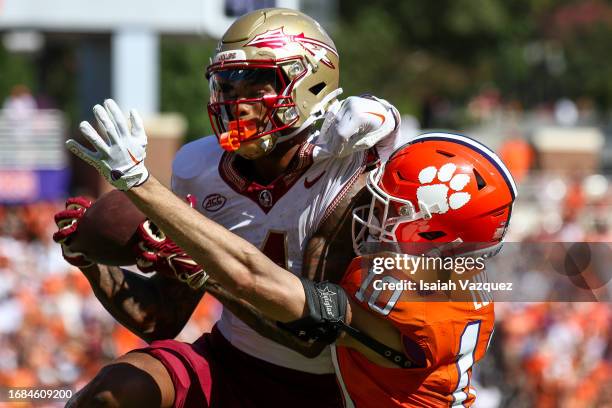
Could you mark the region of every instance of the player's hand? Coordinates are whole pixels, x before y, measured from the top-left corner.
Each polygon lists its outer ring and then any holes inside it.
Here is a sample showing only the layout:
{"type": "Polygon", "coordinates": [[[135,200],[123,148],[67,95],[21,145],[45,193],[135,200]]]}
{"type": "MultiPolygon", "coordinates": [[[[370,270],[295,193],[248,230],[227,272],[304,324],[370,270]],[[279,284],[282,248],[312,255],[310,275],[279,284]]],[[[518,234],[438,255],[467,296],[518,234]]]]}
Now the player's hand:
{"type": "MultiPolygon", "coordinates": [[[[186,283],[191,287],[195,289],[201,288],[206,282],[208,278],[208,274],[182,249],[168,237],[150,220],[146,220],[139,225],[137,232],[137,241],[134,247],[134,252],[136,256],[137,266],[141,271],[147,273],[156,272],[171,277],[175,278],[186,283]]],[[[195,199],[191,196],[187,196],[187,200],[193,208],[195,199]]]]}
{"type": "Polygon", "coordinates": [[[358,151],[367,149],[372,147],[395,129],[396,123],[391,106],[378,99],[351,96],[341,102],[336,114],[328,115],[322,126],[321,133],[328,151],[338,157],[343,157],[358,151]]]}
{"type": "Polygon", "coordinates": [[[53,235],[53,240],[57,243],[61,245],[62,253],[66,261],[75,266],[81,268],[93,265],[93,262],[87,258],[85,254],[77,252],[72,252],[69,247],[70,242],[72,238],[77,231],[80,220],[88,208],[92,205],[92,201],[83,196],[69,198],[65,204],[65,209],[57,213],[54,218],[58,229],[53,235]]]}
{"type": "Polygon", "coordinates": [[[99,126],[100,134],[86,121],[81,122],[80,131],[88,142],[94,147],[95,151],[90,150],[71,138],[66,143],[69,150],[83,160],[97,169],[100,174],[119,190],[126,191],[145,182],[149,174],[144,164],[146,153],[147,138],[141,118],[135,110],[130,111],[130,121],[131,127],[129,127],[125,117],[115,102],[111,99],[106,99],[104,106],[96,105],[93,109],[94,115],[99,126]]]}
{"type": "Polygon", "coordinates": [[[166,276],[172,277],[184,282],[194,289],[200,289],[206,282],[208,276],[201,266],[200,266],[182,249],[168,237],[150,220],[146,220],[139,227],[137,233],[138,237],[137,242],[134,247],[134,251],[136,255],[136,266],[143,272],[147,273],[156,272],[166,276]]]}

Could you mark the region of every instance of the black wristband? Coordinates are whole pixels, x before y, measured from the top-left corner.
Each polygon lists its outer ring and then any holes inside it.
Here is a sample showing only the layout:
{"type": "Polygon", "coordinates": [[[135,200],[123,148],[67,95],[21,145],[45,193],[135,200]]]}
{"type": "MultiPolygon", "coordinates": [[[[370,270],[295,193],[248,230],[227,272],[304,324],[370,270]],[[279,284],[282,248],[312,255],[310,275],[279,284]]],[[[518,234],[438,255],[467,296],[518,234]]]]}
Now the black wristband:
{"type": "Polygon", "coordinates": [[[312,342],[318,341],[330,344],[334,342],[340,334],[345,323],[348,299],[345,292],[339,285],[327,282],[316,283],[301,277],[301,280],[306,298],[306,302],[309,312],[308,316],[291,322],[285,323],[278,322],[279,327],[286,329],[301,339],[312,342]]]}

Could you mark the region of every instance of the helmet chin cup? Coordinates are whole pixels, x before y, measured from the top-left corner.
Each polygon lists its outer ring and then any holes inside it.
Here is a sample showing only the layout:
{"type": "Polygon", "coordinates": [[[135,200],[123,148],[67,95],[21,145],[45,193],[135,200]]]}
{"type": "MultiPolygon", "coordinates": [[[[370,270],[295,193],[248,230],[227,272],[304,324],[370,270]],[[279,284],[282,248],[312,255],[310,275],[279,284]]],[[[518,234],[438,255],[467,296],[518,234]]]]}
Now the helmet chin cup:
{"type": "Polygon", "coordinates": [[[266,155],[271,152],[274,148],[277,141],[277,137],[273,134],[269,134],[253,140],[244,141],[240,146],[235,153],[248,160],[254,160],[262,157],[266,155]]]}
{"type": "Polygon", "coordinates": [[[238,150],[241,145],[241,143],[250,139],[257,134],[257,122],[254,120],[235,120],[229,122],[229,130],[219,135],[219,144],[224,150],[232,152],[238,150]]]}

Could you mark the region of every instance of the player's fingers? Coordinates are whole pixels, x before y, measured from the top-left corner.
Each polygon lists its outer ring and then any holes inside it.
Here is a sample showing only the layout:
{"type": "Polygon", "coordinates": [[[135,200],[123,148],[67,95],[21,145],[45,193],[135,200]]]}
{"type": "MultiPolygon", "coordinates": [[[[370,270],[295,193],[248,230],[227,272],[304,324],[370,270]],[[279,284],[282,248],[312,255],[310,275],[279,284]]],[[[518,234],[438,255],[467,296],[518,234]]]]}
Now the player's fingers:
{"type": "Polygon", "coordinates": [[[158,259],[157,253],[150,251],[141,241],[134,246],[134,252],[136,256],[136,264],[139,269],[143,272],[148,273],[155,271],[156,263],[158,259]]]}
{"type": "Polygon", "coordinates": [[[129,116],[131,124],[132,129],[131,130],[131,134],[134,136],[139,136],[145,134],[144,129],[144,124],[142,119],[140,115],[136,110],[132,109],[130,112],[129,116]]]}
{"type": "Polygon", "coordinates": [[[153,264],[159,260],[159,256],[156,253],[150,252],[141,251],[137,256],[137,260],[141,260],[140,261],[141,264],[153,264]]]}
{"type": "Polygon", "coordinates": [[[95,147],[97,151],[102,153],[108,156],[110,149],[108,145],[102,138],[98,133],[87,121],[82,121],[79,126],[79,129],[85,138],[95,147]]]}
{"type": "Polygon", "coordinates": [[[70,151],[82,160],[91,165],[95,167],[98,167],[97,161],[97,157],[96,153],[90,150],[83,146],[79,143],[72,139],[69,139],[65,144],[68,150],[70,151]]]}
{"type": "Polygon", "coordinates": [[[74,208],[75,209],[81,207],[85,208],[89,208],[92,204],[91,200],[83,196],[78,196],[76,197],[71,197],[67,199],[65,204],[66,208],[66,209],[70,209],[74,208]]]}
{"type": "Polygon", "coordinates": [[[159,243],[165,241],[167,237],[163,231],[154,223],[150,220],[146,220],[138,227],[142,230],[142,235],[146,240],[150,240],[156,243],[159,243]]]}
{"type": "Polygon", "coordinates": [[[54,242],[59,243],[64,243],[68,237],[69,238],[76,230],[77,226],[76,220],[72,220],[74,221],[70,224],[61,228],[53,234],[53,238],[54,242]]]}
{"type": "Polygon", "coordinates": [[[69,221],[72,222],[72,220],[77,219],[81,217],[85,211],[82,207],[77,209],[69,209],[61,211],[54,215],[54,219],[56,224],[60,227],[59,223],[64,223],[69,221]]]}
{"type": "Polygon", "coordinates": [[[134,251],[138,257],[141,257],[147,261],[152,262],[156,262],[158,259],[158,251],[154,248],[150,247],[145,240],[139,240],[134,247],[134,251]]]}
{"type": "Polygon", "coordinates": [[[119,135],[114,123],[111,119],[108,113],[105,108],[100,105],[95,105],[93,109],[94,115],[99,125],[104,131],[109,140],[109,144],[118,144],[119,140],[119,135]]]}
{"type": "Polygon", "coordinates": [[[195,273],[203,269],[190,257],[186,254],[182,255],[176,256],[172,258],[172,261],[180,267],[185,268],[189,268],[193,270],[195,273]]]}
{"type": "Polygon", "coordinates": [[[128,127],[127,122],[125,116],[117,104],[113,99],[108,99],[104,101],[104,106],[109,114],[109,115],[120,135],[128,135],[128,127]]]}
{"type": "Polygon", "coordinates": [[[60,230],[62,230],[72,226],[78,221],[77,218],[65,218],[67,219],[63,219],[56,221],[56,224],[60,230]]]}
{"type": "Polygon", "coordinates": [[[340,121],[345,120],[351,116],[350,113],[352,109],[352,100],[349,96],[346,100],[342,102],[338,111],[336,114],[336,121],[340,121]]]}

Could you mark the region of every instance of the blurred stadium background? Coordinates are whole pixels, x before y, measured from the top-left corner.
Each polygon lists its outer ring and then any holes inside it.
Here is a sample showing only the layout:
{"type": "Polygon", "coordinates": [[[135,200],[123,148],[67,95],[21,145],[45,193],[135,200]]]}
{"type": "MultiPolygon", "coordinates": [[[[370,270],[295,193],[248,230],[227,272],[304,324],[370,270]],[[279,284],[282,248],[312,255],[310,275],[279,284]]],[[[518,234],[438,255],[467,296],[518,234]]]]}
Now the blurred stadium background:
{"type": "MultiPolygon", "coordinates": [[[[82,386],[105,362],[144,343],[119,326],[99,305],[82,274],[63,261],[58,247],[52,243],[53,216],[68,195],[85,194],[95,197],[107,188],[91,169],[71,159],[63,149],[63,140],[78,136],[77,123],[92,118],[90,107],[110,96],[124,108],[136,108],[146,115],[152,148],[148,161],[153,173],[168,181],[171,158],[180,144],[211,133],[205,107],[209,95],[203,72],[218,38],[235,17],[255,8],[278,6],[297,7],[319,20],[332,34],[341,55],[341,83],[346,95],[370,93],[386,98],[401,109],[405,133],[429,129],[453,129],[474,137],[497,149],[516,177],[520,192],[508,241],[612,242],[612,61],[609,44],[612,37],[612,2],[601,0],[441,0],[437,2],[320,0],[205,0],[84,2],[76,0],[4,0],[0,2],[0,176],[0,387],[82,386]]],[[[479,407],[612,407],[612,310],[609,303],[550,303],[507,303],[496,305],[498,325],[491,349],[475,373],[479,407]]],[[[192,340],[213,324],[219,313],[219,306],[207,296],[179,338],[192,340]]]]}

